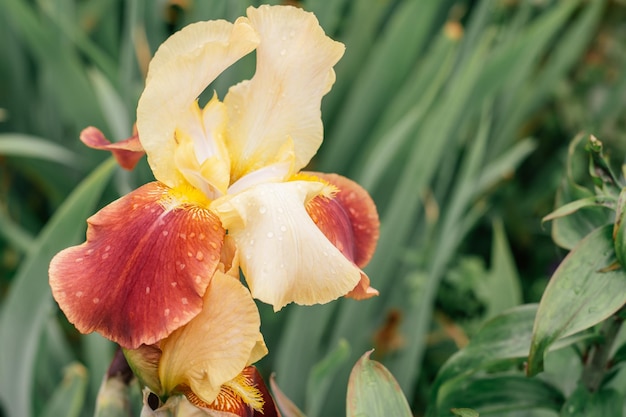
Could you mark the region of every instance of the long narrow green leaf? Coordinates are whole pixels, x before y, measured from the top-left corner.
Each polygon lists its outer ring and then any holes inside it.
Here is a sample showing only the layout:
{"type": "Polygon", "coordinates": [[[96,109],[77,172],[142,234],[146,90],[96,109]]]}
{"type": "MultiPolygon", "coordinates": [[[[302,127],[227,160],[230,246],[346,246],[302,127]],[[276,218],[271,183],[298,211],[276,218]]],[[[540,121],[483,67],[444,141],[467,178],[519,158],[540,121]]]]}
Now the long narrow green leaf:
{"type": "Polygon", "coordinates": [[[65,377],[45,407],[41,417],[56,417],[60,416],[67,417],[76,417],[80,416],[84,402],[87,383],[87,371],[83,365],[76,363],[67,367],[65,377]]]}
{"type": "Polygon", "coordinates": [[[17,157],[36,158],[59,163],[69,166],[76,166],[79,157],[73,152],[48,140],[34,136],[20,133],[6,133],[0,135],[0,156],[17,157]]]}
{"type": "Polygon", "coordinates": [[[116,165],[114,159],[109,159],[83,181],[58,210],[38,237],[34,247],[22,265],[14,279],[12,287],[3,307],[0,319],[0,337],[5,343],[0,351],[0,396],[9,415],[14,416],[31,416],[34,361],[43,324],[52,311],[53,305],[47,278],[49,261],[59,251],[77,242],[85,228],[85,220],[92,212],[116,165]]]}
{"type": "Polygon", "coordinates": [[[337,347],[332,351],[321,361],[313,367],[309,376],[307,384],[307,416],[312,417],[317,417],[320,413],[332,381],[341,365],[346,362],[350,353],[350,346],[345,340],[341,340],[337,347]]]}

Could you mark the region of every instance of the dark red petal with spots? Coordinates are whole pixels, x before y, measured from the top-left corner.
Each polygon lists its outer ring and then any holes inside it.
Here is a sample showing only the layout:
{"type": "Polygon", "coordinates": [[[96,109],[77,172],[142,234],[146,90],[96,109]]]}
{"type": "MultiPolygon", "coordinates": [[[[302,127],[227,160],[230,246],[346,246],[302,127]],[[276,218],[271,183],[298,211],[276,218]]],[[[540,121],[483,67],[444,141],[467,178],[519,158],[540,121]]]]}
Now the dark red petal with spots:
{"type": "Polygon", "coordinates": [[[218,265],[224,233],[220,220],[210,211],[181,192],[172,190],[160,183],[154,182],[145,185],[112,203],[88,219],[87,242],[67,249],[54,256],[49,269],[50,283],[54,297],[67,317],[82,333],[97,332],[126,348],[133,349],[143,344],[153,344],[188,322],[201,311],[205,291],[218,265]]]}
{"type": "Polygon", "coordinates": [[[112,143],[108,140],[100,130],[94,127],[87,127],[80,133],[80,140],[89,147],[100,150],[106,150],[111,152],[121,167],[127,170],[132,170],[145,153],[137,134],[135,134],[129,138],[120,142],[112,143]]]}
{"type": "MultiPolygon", "coordinates": [[[[379,235],[379,220],[375,204],[367,192],[355,182],[337,174],[314,173],[309,173],[337,187],[338,191],[334,198],[330,199],[320,196],[313,199],[307,205],[307,210],[313,220],[328,239],[349,259],[361,268],[367,264],[374,253],[379,235]]],[[[361,280],[353,290],[345,296],[357,299],[366,299],[378,295],[378,291],[371,287],[369,277],[361,271],[361,280]]]]}
{"type": "Polygon", "coordinates": [[[367,265],[374,253],[379,236],[379,230],[380,224],[376,207],[368,192],[355,182],[345,177],[335,174],[312,172],[311,175],[319,178],[337,187],[339,191],[333,199],[329,200],[318,196],[307,205],[308,212],[317,216],[316,224],[324,233],[342,252],[348,258],[361,268],[367,265]]]}

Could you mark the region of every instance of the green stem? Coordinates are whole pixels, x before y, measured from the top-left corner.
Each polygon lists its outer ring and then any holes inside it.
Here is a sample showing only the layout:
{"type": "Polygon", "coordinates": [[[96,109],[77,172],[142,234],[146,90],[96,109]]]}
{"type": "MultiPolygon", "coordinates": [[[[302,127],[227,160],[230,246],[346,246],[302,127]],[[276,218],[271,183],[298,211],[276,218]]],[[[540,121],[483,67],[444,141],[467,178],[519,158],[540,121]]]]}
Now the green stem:
{"type": "Polygon", "coordinates": [[[582,380],[589,392],[595,392],[599,389],[606,372],[608,368],[609,356],[617,335],[622,325],[623,319],[615,315],[604,322],[600,332],[603,340],[597,344],[593,346],[582,374],[582,380]]]}

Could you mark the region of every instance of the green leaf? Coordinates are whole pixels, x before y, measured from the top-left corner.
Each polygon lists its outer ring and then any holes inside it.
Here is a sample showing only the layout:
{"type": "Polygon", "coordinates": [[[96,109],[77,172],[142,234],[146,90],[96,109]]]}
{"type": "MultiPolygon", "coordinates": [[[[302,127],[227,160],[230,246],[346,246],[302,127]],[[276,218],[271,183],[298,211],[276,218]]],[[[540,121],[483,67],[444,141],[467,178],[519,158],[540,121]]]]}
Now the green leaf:
{"type": "Polygon", "coordinates": [[[452,408],[451,411],[455,416],[464,417],[478,417],[479,413],[474,410],[467,408],[452,408]]]}
{"type": "Polygon", "coordinates": [[[552,277],[542,297],[535,321],[528,364],[528,375],[534,375],[543,370],[544,354],[551,344],[560,338],[573,334],[599,323],[612,315],[626,303],[626,273],[621,269],[617,270],[610,268],[617,263],[612,238],[612,225],[607,225],[593,232],[579,243],[563,261],[552,277]]]}
{"type": "Polygon", "coordinates": [[[593,196],[571,202],[564,205],[547,215],[543,217],[542,222],[544,222],[567,216],[572,214],[583,208],[590,207],[603,207],[614,208],[616,202],[615,198],[606,196],[593,196]]]}
{"type": "Polygon", "coordinates": [[[348,386],[346,412],[346,417],[385,417],[389,416],[402,417],[411,417],[412,414],[407,401],[399,385],[391,373],[381,363],[369,359],[372,350],[364,354],[355,365],[350,375],[348,386]]]}
{"type": "Polygon", "coordinates": [[[49,261],[59,251],[79,241],[85,229],[85,220],[92,212],[116,165],[112,158],[105,162],[80,184],[57,211],[36,240],[35,245],[21,266],[14,279],[10,292],[5,301],[0,319],[0,340],[9,341],[0,351],[0,397],[5,405],[8,415],[21,416],[31,416],[34,361],[43,324],[52,311],[53,305],[47,277],[49,261]]]}
{"type": "Polygon", "coordinates": [[[611,389],[602,390],[595,393],[590,393],[581,383],[578,388],[574,391],[562,408],[560,417],[570,417],[607,416],[622,416],[624,399],[622,395],[616,391],[611,389]]]}
{"type": "Polygon", "coordinates": [[[59,416],[70,417],[77,417],[80,415],[84,402],[87,385],[87,371],[83,365],[75,363],[68,367],[64,378],[44,408],[41,417],[55,417],[59,416]]]}
{"type": "MultiPolygon", "coordinates": [[[[599,227],[612,222],[611,213],[599,207],[589,207],[585,210],[578,210],[568,216],[554,219],[552,226],[552,237],[556,244],[566,249],[571,250],[588,234],[599,227]]],[[[595,194],[587,188],[577,183],[578,178],[584,175],[584,178],[588,178],[587,168],[589,156],[582,141],[587,137],[583,134],[578,134],[571,142],[568,148],[568,156],[566,168],[566,176],[557,192],[555,206],[560,207],[578,200],[597,198],[595,194]]]]}
{"type": "Polygon", "coordinates": [[[313,367],[307,381],[307,398],[306,396],[307,414],[310,417],[315,417],[319,415],[324,404],[326,396],[334,377],[341,366],[348,358],[350,354],[350,347],[346,339],[341,339],[336,348],[330,352],[318,363],[313,367]]]}
{"type": "Polygon", "coordinates": [[[483,326],[474,336],[468,345],[449,359],[440,370],[432,387],[431,407],[438,407],[438,400],[439,390],[444,384],[463,377],[467,377],[478,371],[498,366],[519,364],[527,354],[529,350],[532,328],[537,308],[536,303],[513,308],[501,314],[486,322],[483,326]]]}
{"type": "Polygon", "coordinates": [[[486,303],[485,318],[490,318],[508,309],[516,306],[522,304],[522,298],[521,287],[517,270],[505,233],[503,222],[500,220],[494,222],[493,226],[494,232],[491,257],[492,261],[491,269],[488,274],[477,281],[477,296],[486,303]]]}
{"type": "Polygon", "coordinates": [[[447,409],[460,406],[478,410],[481,415],[500,415],[512,411],[542,408],[559,411],[565,400],[562,393],[558,389],[539,379],[528,378],[522,375],[499,375],[465,379],[446,390],[445,395],[440,401],[438,416],[448,417],[447,409]]]}
{"type": "Polygon", "coordinates": [[[37,158],[63,164],[69,166],[76,166],[79,157],[74,153],[48,140],[41,138],[29,135],[17,133],[0,134],[0,155],[4,156],[15,157],[37,158]]]}
{"type": "Polygon", "coordinates": [[[275,403],[281,412],[284,417],[306,417],[304,413],[286,396],[276,383],[274,373],[270,377],[270,384],[271,388],[274,398],[275,403]]]}

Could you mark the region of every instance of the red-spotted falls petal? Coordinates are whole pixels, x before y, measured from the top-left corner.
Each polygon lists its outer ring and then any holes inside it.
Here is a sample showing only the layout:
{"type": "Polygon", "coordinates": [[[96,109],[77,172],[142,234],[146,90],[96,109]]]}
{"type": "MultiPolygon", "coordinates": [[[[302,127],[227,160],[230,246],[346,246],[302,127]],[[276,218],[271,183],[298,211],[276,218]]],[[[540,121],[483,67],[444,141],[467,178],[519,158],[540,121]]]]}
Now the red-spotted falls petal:
{"type": "MultiPolygon", "coordinates": [[[[328,239],[349,259],[360,268],[364,267],[370,260],[375,250],[379,235],[379,229],[380,223],[375,204],[367,192],[355,182],[341,175],[315,172],[305,173],[321,179],[337,187],[338,191],[333,198],[318,196],[307,203],[307,210],[312,219],[328,239]]],[[[378,291],[369,286],[370,281],[366,274],[361,271],[361,279],[359,283],[347,296],[352,298],[363,299],[378,295],[378,291]]]]}
{"type": "Polygon", "coordinates": [[[154,182],[145,185],[110,204],[88,219],[87,241],[80,245],[66,249],[53,257],[49,272],[53,296],[69,320],[83,333],[95,331],[126,348],[136,348],[142,344],[152,344],[162,339],[197,315],[202,308],[204,293],[218,265],[224,232],[219,219],[191,194],[180,190],[171,189],[160,183],[154,182]]]}

